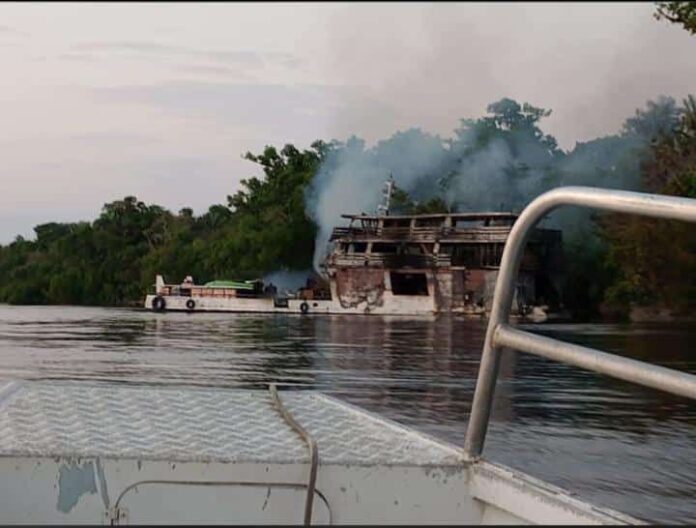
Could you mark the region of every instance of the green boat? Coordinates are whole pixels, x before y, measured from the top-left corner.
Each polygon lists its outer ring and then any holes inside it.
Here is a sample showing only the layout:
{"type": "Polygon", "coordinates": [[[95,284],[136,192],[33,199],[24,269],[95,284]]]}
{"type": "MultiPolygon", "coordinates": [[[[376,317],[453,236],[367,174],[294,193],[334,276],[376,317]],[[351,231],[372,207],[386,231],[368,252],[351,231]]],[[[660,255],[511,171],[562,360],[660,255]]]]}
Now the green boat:
{"type": "Polygon", "coordinates": [[[230,288],[238,290],[249,290],[251,291],[255,289],[255,283],[259,281],[243,281],[221,280],[216,280],[205,283],[203,286],[209,288],[230,288]]]}

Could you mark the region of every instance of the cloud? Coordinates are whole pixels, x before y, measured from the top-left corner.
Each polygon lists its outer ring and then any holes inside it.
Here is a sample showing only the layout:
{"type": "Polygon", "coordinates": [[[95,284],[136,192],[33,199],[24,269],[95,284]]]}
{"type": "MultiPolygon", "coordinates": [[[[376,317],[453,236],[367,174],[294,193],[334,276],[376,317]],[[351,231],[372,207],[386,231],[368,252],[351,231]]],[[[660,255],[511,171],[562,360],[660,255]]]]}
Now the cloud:
{"type": "Polygon", "coordinates": [[[237,67],[233,67],[222,65],[185,64],[177,66],[175,65],[174,70],[182,73],[189,73],[198,74],[206,76],[212,75],[215,76],[233,78],[238,81],[253,81],[258,79],[255,76],[237,67]]]}
{"type": "Polygon", "coordinates": [[[221,64],[243,66],[249,68],[260,68],[270,65],[279,65],[286,68],[296,68],[299,64],[299,60],[292,54],[281,52],[263,52],[247,50],[209,50],[191,47],[143,41],[123,41],[119,42],[88,42],[76,44],[71,47],[73,51],[86,56],[95,56],[105,53],[129,53],[144,56],[158,56],[165,59],[195,58],[221,64]]]}
{"type": "Polygon", "coordinates": [[[28,36],[29,34],[24,31],[21,30],[10,26],[0,24],[0,35],[9,35],[24,36],[28,36]]]}
{"type": "Polygon", "coordinates": [[[105,98],[113,102],[146,104],[180,116],[208,119],[231,125],[244,127],[249,131],[256,131],[271,140],[272,136],[283,137],[282,141],[298,141],[298,130],[306,140],[322,138],[327,132],[327,124],[332,121],[337,112],[346,112],[350,108],[359,108],[364,112],[392,119],[396,111],[386,103],[373,100],[360,94],[354,87],[344,86],[301,84],[295,85],[185,81],[173,81],[149,85],[131,85],[108,88],[94,88],[93,93],[99,98],[105,98]]]}
{"type": "MultiPolygon", "coordinates": [[[[155,203],[176,211],[183,207],[191,207],[198,213],[202,213],[213,203],[224,202],[225,196],[233,193],[249,162],[241,160],[236,152],[197,154],[193,148],[191,154],[163,150],[155,145],[134,151],[127,148],[136,137],[114,135],[115,148],[121,148],[123,154],[120,160],[105,150],[103,156],[77,158],[69,153],[67,159],[52,158],[44,161],[29,160],[12,168],[12,175],[7,175],[8,184],[0,201],[0,245],[9,242],[18,234],[31,238],[34,225],[52,221],[94,220],[103,204],[131,194],[148,203],[155,203]]],[[[94,141],[108,143],[108,136],[99,134],[88,134],[72,137],[61,143],[70,149],[70,143],[89,148],[94,141]]]]}
{"type": "Polygon", "coordinates": [[[96,132],[89,132],[69,134],[57,140],[62,141],[75,142],[81,146],[79,147],[92,146],[100,147],[105,146],[119,148],[141,147],[145,145],[151,145],[159,143],[158,139],[150,135],[135,133],[124,133],[109,131],[100,131],[96,132]]]}
{"type": "MultiPolygon", "coordinates": [[[[71,52],[61,53],[56,56],[59,59],[72,61],[83,62],[93,62],[97,60],[97,58],[91,54],[71,52]]],[[[48,60],[48,57],[43,56],[38,59],[43,60],[48,60]]]]}
{"type": "Polygon", "coordinates": [[[333,12],[326,22],[326,40],[317,53],[328,78],[334,81],[365,82],[374,98],[388,101],[400,110],[396,121],[383,123],[369,115],[359,116],[352,108],[336,117],[336,128],[353,131],[360,136],[383,137],[399,129],[415,126],[446,134],[461,117],[480,117],[488,104],[505,96],[553,110],[551,117],[543,122],[545,131],[554,135],[564,148],[571,148],[576,140],[586,140],[615,131],[634,109],[662,93],[680,97],[693,90],[695,75],[694,37],[679,27],[664,26],[653,19],[654,6],[649,3],[566,3],[517,3],[503,4],[413,3],[399,10],[398,19],[393,10],[356,6],[333,12]],[[359,27],[360,38],[352,38],[359,27]]]}

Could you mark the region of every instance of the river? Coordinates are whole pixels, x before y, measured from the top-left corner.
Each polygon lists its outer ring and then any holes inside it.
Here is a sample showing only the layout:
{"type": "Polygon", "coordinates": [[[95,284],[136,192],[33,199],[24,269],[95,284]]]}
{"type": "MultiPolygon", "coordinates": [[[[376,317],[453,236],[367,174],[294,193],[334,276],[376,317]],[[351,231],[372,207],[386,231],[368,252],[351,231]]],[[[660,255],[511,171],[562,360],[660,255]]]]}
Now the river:
{"type": "MultiPolygon", "coordinates": [[[[82,380],[139,384],[264,388],[273,380],[285,388],[309,388],[323,391],[460,445],[463,441],[485,329],[484,322],[448,318],[428,319],[375,317],[202,314],[158,314],[137,310],[70,307],[0,307],[0,376],[5,378],[82,380]]],[[[696,517],[696,403],[528,355],[505,352],[492,420],[484,452],[486,457],[573,491],[583,498],[653,522],[694,524],[696,517]]],[[[527,325],[534,331],[696,374],[693,325],[545,325],[527,325]]]]}

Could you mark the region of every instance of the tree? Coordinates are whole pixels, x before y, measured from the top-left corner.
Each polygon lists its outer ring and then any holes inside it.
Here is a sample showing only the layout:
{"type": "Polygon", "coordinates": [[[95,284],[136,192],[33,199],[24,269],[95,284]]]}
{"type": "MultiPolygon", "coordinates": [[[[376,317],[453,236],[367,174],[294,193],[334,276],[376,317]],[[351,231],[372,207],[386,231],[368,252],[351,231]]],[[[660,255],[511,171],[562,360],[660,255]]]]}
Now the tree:
{"type": "MultiPolygon", "coordinates": [[[[601,222],[603,235],[610,244],[606,262],[616,270],[617,279],[606,291],[607,304],[627,311],[631,305],[660,305],[671,309],[678,314],[693,310],[696,297],[696,232],[691,225],[679,221],[647,219],[643,217],[618,215],[606,215],[601,222]]],[[[663,135],[651,148],[651,157],[642,164],[644,190],[655,193],[696,198],[696,98],[690,96],[685,100],[678,127],[671,133],[663,135]]]]}
{"type": "Polygon", "coordinates": [[[657,2],[657,9],[654,15],[657,20],[665,19],[671,22],[681,24],[687,31],[696,36],[696,1],[674,1],[672,2],[657,2]]]}
{"type": "Polygon", "coordinates": [[[421,202],[413,200],[407,192],[395,185],[391,197],[390,209],[393,214],[403,214],[407,215],[418,214],[430,214],[445,213],[452,212],[450,208],[442,198],[438,196],[433,197],[421,202]]]}
{"type": "Polygon", "coordinates": [[[550,155],[558,154],[557,142],[552,136],[544,134],[539,127],[539,121],[543,118],[551,115],[551,111],[525,103],[521,105],[517,102],[508,98],[504,98],[487,106],[487,112],[492,115],[477,119],[463,119],[461,127],[455,132],[460,140],[467,137],[472,132],[475,139],[474,144],[479,147],[483,146],[497,138],[502,139],[512,145],[522,140],[537,142],[547,150],[550,155]]]}

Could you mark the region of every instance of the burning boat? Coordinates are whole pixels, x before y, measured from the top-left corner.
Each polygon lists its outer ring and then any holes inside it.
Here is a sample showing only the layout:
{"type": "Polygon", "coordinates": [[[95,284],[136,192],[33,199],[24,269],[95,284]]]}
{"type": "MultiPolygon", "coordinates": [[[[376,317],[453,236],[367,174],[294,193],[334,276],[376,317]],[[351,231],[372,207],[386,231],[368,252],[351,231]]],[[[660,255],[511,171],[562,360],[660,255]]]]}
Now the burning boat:
{"type": "MultiPolygon", "coordinates": [[[[344,311],[358,307],[367,313],[460,313],[479,316],[489,311],[503,248],[508,235],[517,217],[513,213],[482,212],[395,216],[344,215],[350,222],[348,227],[335,228],[331,237],[334,247],[324,263],[330,283],[332,296],[344,311]]],[[[561,258],[560,231],[539,228],[533,235],[522,263],[516,294],[515,307],[517,314],[541,316],[549,307],[557,305],[561,258]]]]}
{"type": "MultiPolygon", "coordinates": [[[[321,266],[323,277],[309,277],[306,286],[294,292],[278,292],[276,286],[258,281],[218,281],[196,286],[190,277],[181,285],[167,285],[158,275],[155,294],[146,296],[145,307],[155,310],[257,312],[404,315],[419,315],[449,313],[481,316],[490,311],[494,288],[505,243],[517,216],[511,212],[487,212],[395,215],[389,214],[390,181],[385,194],[387,199],[375,215],[343,215],[349,225],[334,228],[330,238],[330,249],[321,266]]],[[[558,230],[537,228],[531,234],[521,265],[515,293],[513,314],[542,321],[559,306],[560,277],[562,261],[561,234],[558,230]]]]}

